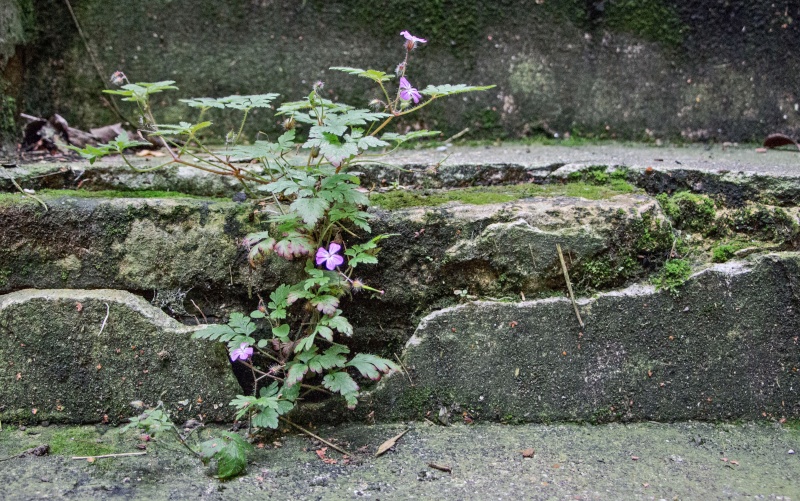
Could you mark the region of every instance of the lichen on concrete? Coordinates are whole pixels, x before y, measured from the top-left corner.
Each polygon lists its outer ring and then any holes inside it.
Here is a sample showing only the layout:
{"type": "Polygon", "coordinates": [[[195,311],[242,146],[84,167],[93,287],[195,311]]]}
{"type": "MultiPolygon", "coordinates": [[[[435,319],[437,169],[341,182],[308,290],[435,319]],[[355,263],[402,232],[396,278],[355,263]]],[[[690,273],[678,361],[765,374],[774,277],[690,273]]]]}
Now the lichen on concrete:
{"type": "MultiPolygon", "coordinates": [[[[700,272],[680,286],[680,295],[638,287],[578,301],[585,327],[581,329],[568,299],[555,298],[523,303],[474,302],[437,311],[422,320],[407,347],[403,362],[415,387],[432,388],[431,398],[405,416],[418,419],[443,407],[460,409],[479,419],[500,420],[509,415],[523,421],[571,421],[715,419],[800,418],[800,360],[796,343],[798,295],[784,294],[787,280],[800,272],[800,259],[796,253],[770,254],[749,264],[729,263],[700,272]]],[[[397,373],[380,385],[371,397],[372,409],[379,415],[389,414],[405,392],[415,392],[408,379],[397,373]]]]}
{"type": "Polygon", "coordinates": [[[200,416],[209,421],[229,420],[227,404],[240,390],[230,368],[226,352],[222,345],[190,340],[190,335],[197,329],[181,325],[142,299],[127,292],[112,290],[24,290],[0,296],[0,354],[3,383],[0,387],[0,419],[4,423],[78,423],[119,422],[137,413],[129,402],[140,401],[153,408],[160,403],[178,419],[200,416]]]}

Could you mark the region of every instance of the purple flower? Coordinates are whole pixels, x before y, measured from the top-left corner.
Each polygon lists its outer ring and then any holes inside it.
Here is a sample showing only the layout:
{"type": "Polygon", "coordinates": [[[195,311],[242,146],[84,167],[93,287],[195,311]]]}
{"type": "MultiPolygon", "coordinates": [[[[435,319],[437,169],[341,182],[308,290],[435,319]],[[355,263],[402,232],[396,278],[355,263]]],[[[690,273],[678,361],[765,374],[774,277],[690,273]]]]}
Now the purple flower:
{"type": "Polygon", "coordinates": [[[234,361],[240,360],[244,361],[250,358],[253,354],[254,350],[246,342],[241,343],[239,348],[232,350],[230,355],[231,361],[236,362],[234,361]]]}
{"type": "Polygon", "coordinates": [[[319,265],[325,264],[325,266],[328,270],[332,270],[338,266],[344,264],[344,258],[336,253],[341,249],[340,245],[334,242],[331,242],[327,250],[323,247],[319,248],[316,254],[316,264],[319,265]]]}
{"type": "Polygon", "coordinates": [[[428,40],[411,35],[407,30],[400,33],[407,40],[406,45],[407,50],[411,50],[416,47],[416,43],[426,43],[428,40]]]}
{"type": "Polygon", "coordinates": [[[399,87],[400,85],[400,98],[406,101],[413,100],[415,104],[420,101],[421,95],[417,89],[411,86],[409,82],[405,77],[401,77],[399,87]]]}

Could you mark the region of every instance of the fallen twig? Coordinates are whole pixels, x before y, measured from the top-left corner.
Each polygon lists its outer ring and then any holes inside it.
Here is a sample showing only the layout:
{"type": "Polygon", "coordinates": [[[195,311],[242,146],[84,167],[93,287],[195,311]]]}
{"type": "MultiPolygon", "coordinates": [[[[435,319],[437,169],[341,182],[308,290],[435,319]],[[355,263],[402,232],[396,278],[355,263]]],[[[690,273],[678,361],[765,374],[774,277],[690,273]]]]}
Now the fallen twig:
{"type": "Polygon", "coordinates": [[[438,465],[434,463],[428,463],[428,467],[444,472],[453,474],[452,473],[452,468],[451,468],[447,466],[438,465]]]}
{"type": "Polygon", "coordinates": [[[49,209],[44,201],[34,194],[26,192],[18,183],[11,174],[7,173],[5,167],[3,167],[3,171],[8,177],[8,178],[17,190],[24,196],[29,197],[33,199],[43,206],[44,210],[47,212],[49,209]]]}
{"type": "Polygon", "coordinates": [[[146,451],[144,452],[127,453],[109,454],[93,456],[76,456],[70,458],[73,460],[83,460],[96,459],[118,457],[137,456],[146,455],[147,453],[146,451]]]}
{"type": "Polygon", "coordinates": [[[193,299],[190,299],[191,302],[204,319],[204,323],[208,323],[207,319],[203,312],[199,307],[194,301],[193,299]]]}
{"type": "Polygon", "coordinates": [[[469,126],[458,133],[445,140],[445,144],[457,139],[461,137],[470,131],[470,130],[469,126]]]}
{"type": "Polygon", "coordinates": [[[105,303],[106,309],[107,307],[107,312],[105,317],[102,323],[98,336],[102,335],[102,333],[106,325],[109,316],[110,310],[108,303],[105,303]]]}
{"type": "Polygon", "coordinates": [[[408,371],[396,353],[395,352],[394,356],[398,362],[407,378],[408,378],[410,384],[413,386],[414,384],[412,380],[408,371]]]}
{"type": "Polygon", "coordinates": [[[582,330],[584,327],[584,323],[581,318],[577,304],[575,300],[565,261],[560,244],[557,243],[556,246],[565,279],[567,285],[570,298],[577,318],[582,330]]]}
{"type": "Polygon", "coordinates": [[[344,455],[351,457],[354,457],[354,455],[332,443],[326,440],[301,426],[296,424],[289,420],[283,417],[279,417],[279,419],[296,428],[303,433],[308,435],[324,443],[335,450],[336,450],[344,455]]]}

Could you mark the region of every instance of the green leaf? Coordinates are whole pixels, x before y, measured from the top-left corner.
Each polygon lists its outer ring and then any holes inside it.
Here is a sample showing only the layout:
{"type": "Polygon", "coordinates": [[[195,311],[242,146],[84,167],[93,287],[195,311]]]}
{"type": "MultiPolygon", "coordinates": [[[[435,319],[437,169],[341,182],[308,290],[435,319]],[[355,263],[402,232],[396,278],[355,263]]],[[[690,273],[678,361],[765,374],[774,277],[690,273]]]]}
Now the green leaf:
{"type": "Polygon", "coordinates": [[[272,332],[275,337],[279,339],[284,343],[289,342],[290,325],[284,324],[279,326],[272,329],[272,332]]]}
{"type": "Polygon", "coordinates": [[[301,382],[305,375],[309,369],[308,365],[301,363],[292,363],[289,367],[286,377],[284,381],[287,386],[291,387],[300,382],[301,382]]]}
{"type": "Polygon", "coordinates": [[[392,80],[392,76],[380,71],[374,70],[365,70],[357,68],[347,67],[330,67],[331,70],[340,71],[353,75],[369,79],[379,83],[392,80]]]}
{"type": "Polygon", "coordinates": [[[373,136],[366,136],[359,139],[357,143],[359,148],[363,150],[366,150],[370,148],[376,148],[389,146],[389,143],[373,136]]]}
{"type": "Polygon", "coordinates": [[[346,346],[335,344],[320,355],[317,355],[309,361],[308,365],[311,371],[318,373],[336,367],[344,367],[347,359],[342,355],[350,352],[346,346]]]}
{"type": "Polygon", "coordinates": [[[163,81],[150,83],[140,82],[123,85],[120,90],[103,90],[103,92],[108,94],[126,96],[121,100],[126,101],[133,101],[138,102],[144,105],[147,101],[150,95],[161,92],[165,90],[177,90],[178,88],[174,86],[175,81],[163,81]]]}
{"type": "Polygon", "coordinates": [[[198,131],[211,126],[213,122],[207,121],[196,124],[193,124],[183,121],[178,124],[160,124],[156,126],[157,130],[147,132],[149,136],[164,136],[187,135],[193,135],[198,131]]]}
{"type": "Polygon", "coordinates": [[[278,420],[279,412],[273,409],[264,409],[252,417],[252,424],[257,427],[264,428],[274,429],[278,427],[278,420]]]}
{"type": "Polygon", "coordinates": [[[179,99],[179,101],[187,104],[188,106],[193,107],[202,108],[200,109],[216,108],[223,109],[225,106],[223,102],[217,98],[213,98],[203,97],[201,98],[179,99]]]}
{"type": "Polygon", "coordinates": [[[399,368],[394,362],[371,354],[358,353],[346,366],[355,368],[364,376],[374,380],[380,379],[382,373],[399,370],[399,368]]]}
{"type": "Polygon", "coordinates": [[[469,92],[489,90],[495,87],[495,85],[483,86],[469,86],[465,84],[458,84],[456,85],[446,84],[444,85],[434,86],[430,85],[420,91],[421,94],[435,97],[439,97],[462,93],[469,92]]]}
{"type": "Polygon", "coordinates": [[[344,395],[349,394],[354,394],[359,391],[359,386],[357,384],[347,372],[341,371],[326,375],[323,379],[323,386],[333,392],[337,392],[344,395]]]}
{"type": "Polygon", "coordinates": [[[205,339],[213,341],[227,342],[238,334],[232,328],[227,325],[221,324],[211,324],[206,326],[202,329],[195,332],[191,335],[191,339],[205,339]]]}
{"type": "Polygon", "coordinates": [[[290,204],[290,209],[298,213],[305,223],[309,226],[314,226],[318,220],[322,218],[329,207],[329,202],[320,198],[299,198],[290,204]]]}
{"type": "Polygon", "coordinates": [[[254,319],[261,319],[266,317],[265,313],[259,310],[256,310],[250,313],[250,317],[254,319]]]}
{"type": "Polygon", "coordinates": [[[352,336],[353,332],[353,328],[349,321],[338,312],[336,315],[327,319],[326,322],[328,326],[338,331],[342,334],[348,336],[352,336]]]}
{"type": "Polygon", "coordinates": [[[399,145],[410,140],[421,139],[421,138],[438,136],[442,133],[438,131],[419,130],[417,131],[410,132],[404,135],[393,133],[386,133],[382,135],[381,140],[388,141],[394,142],[399,145]]]}
{"type": "Polygon", "coordinates": [[[213,438],[198,444],[201,461],[205,464],[207,464],[209,460],[225,447],[226,443],[224,439],[220,438],[213,438]]]}
{"type": "Polygon", "coordinates": [[[219,99],[219,101],[223,103],[226,108],[231,108],[241,110],[249,110],[253,108],[269,108],[272,101],[280,95],[272,92],[267,94],[253,95],[243,95],[245,96],[234,95],[219,99]]]}
{"type": "Polygon", "coordinates": [[[315,334],[319,335],[325,339],[329,341],[333,341],[333,333],[332,329],[326,326],[322,325],[317,325],[315,329],[315,334]]]}
{"type": "Polygon", "coordinates": [[[336,312],[339,302],[338,298],[330,295],[321,295],[312,299],[311,303],[315,308],[321,312],[326,315],[332,315],[336,312]]]}
{"type": "Polygon", "coordinates": [[[340,163],[346,159],[358,154],[358,147],[356,143],[350,142],[341,142],[337,135],[329,132],[324,132],[320,126],[317,130],[313,127],[309,134],[309,140],[303,144],[303,148],[309,148],[318,147],[322,155],[331,163],[340,163]]]}
{"type": "Polygon", "coordinates": [[[305,337],[300,340],[294,349],[295,353],[299,353],[311,350],[314,346],[315,336],[312,332],[312,334],[305,337]]]}
{"type": "Polygon", "coordinates": [[[223,479],[229,479],[238,475],[244,471],[246,467],[246,453],[253,447],[236,433],[228,432],[223,432],[223,434],[229,441],[215,456],[218,465],[217,474],[218,478],[223,479]]]}
{"type": "Polygon", "coordinates": [[[286,318],[286,309],[288,305],[287,301],[289,293],[291,289],[289,285],[283,284],[269,295],[270,301],[267,306],[270,311],[270,318],[275,319],[282,319],[286,318]]]}

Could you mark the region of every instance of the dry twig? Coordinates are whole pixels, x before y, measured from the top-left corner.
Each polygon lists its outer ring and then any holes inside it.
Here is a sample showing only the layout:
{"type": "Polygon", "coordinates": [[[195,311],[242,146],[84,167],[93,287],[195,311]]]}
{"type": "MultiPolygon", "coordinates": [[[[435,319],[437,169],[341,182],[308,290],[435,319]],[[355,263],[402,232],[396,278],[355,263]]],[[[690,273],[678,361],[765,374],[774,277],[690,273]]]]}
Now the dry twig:
{"type": "Polygon", "coordinates": [[[581,318],[576,301],[575,300],[573,292],[566,265],[560,244],[556,244],[557,250],[562,268],[565,279],[567,285],[570,298],[577,318],[582,330],[584,327],[584,323],[581,318]]]}

